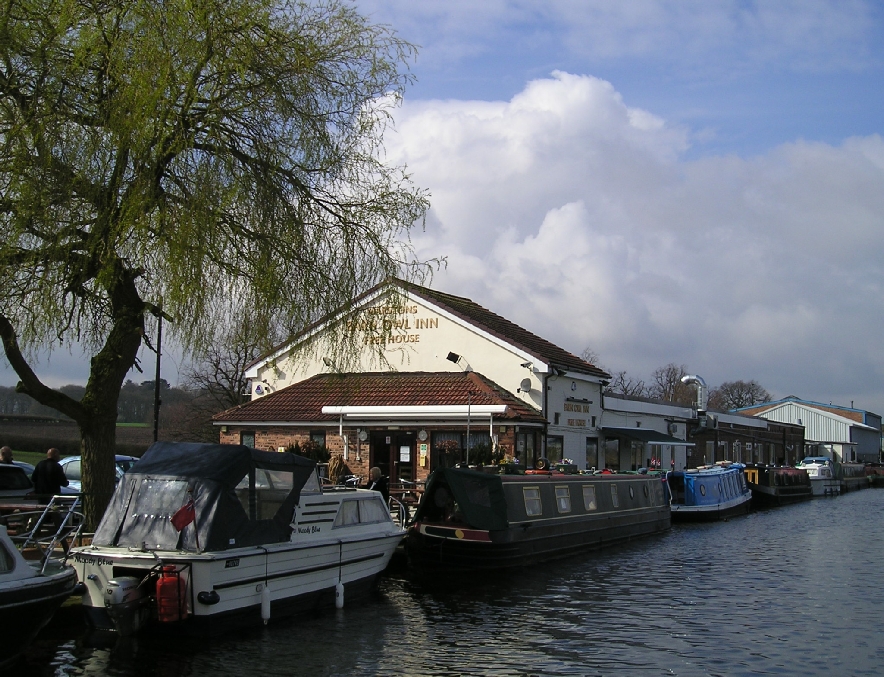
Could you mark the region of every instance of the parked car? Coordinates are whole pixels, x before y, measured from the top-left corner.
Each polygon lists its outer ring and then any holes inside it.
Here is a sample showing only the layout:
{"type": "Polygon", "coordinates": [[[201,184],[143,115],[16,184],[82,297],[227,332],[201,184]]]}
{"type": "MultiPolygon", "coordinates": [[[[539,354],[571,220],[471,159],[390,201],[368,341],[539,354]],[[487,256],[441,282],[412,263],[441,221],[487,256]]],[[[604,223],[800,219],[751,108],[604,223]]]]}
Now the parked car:
{"type": "Polygon", "coordinates": [[[24,498],[33,491],[34,488],[29,476],[24,469],[14,464],[0,464],[0,500],[7,501],[18,501],[24,498]]]}
{"type": "Polygon", "coordinates": [[[29,463],[24,462],[20,461],[13,461],[13,464],[17,466],[22,468],[26,473],[29,479],[33,473],[35,466],[29,463]]]}
{"type": "MultiPolygon", "coordinates": [[[[61,459],[60,463],[69,482],[69,486],[62,489],[62,493],[81,493],[82,465],[80,456],[70,456],[61,459]]],[[[115,483],[119,481],[123,474],[127,471],[138,461],[137,457],[122,455],[115,455],[116,472],[115,483]]]]}

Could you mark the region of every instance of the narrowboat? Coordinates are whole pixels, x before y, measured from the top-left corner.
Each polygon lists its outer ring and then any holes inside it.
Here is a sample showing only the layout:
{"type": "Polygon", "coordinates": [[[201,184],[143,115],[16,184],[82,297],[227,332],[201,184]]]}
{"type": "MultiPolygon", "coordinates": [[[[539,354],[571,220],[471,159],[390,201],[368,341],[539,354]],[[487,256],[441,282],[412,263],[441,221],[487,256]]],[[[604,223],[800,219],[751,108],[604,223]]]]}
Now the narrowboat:
{"type": "Polygon", "coordinates": [[[740,463],[719,462],[714,465],[679,471],[669,471],[666,475],[666,486],[669,493],[673,521],[713,521],[747,513],[750,508],[752,496],[744,473],[745,465],[740,463]]]}
{"type": "Polygon", "coordinates": [[[877,488],[884,487],[884,466],[877,464],[867,464],[865,469],[867,478],[868,478],[870,487],[877,488]]]}
{"type": "Polygon", "coordinates": [[[804,469],[808,474],[811,484],[813,496],[817,497],[822,496],[836,496],[841,494],[841,482],[837,479],[834,465],[828,457],[817,456],[815,457],[806,457],[796,465],[797,468],[804,469]]]}
{"type": "Polygon", "coordinates": [[[841,484],[841,489],[842,493],[868,488],[870,484],[866,471],[864,463],[848,462],[836,464],[836,474],[841,484]]]}
{"type": "Polygon", "coordinates": [[[748,485],[752,493],[752,504],[758,507],[777,506],[811,499],[813,494],[809,475],[805,469],[782,466],[774,466],[749,464],[744,471],[748,485]]]}
{"type": "Polygon", "coordinates": [[[521,566],[664,531],[670,527],[670,511],[664,495],[661,477],[641,474],[567,474],[545,470],[528,471],[524,474],[501,474],[498,468],[488,468],[489,472],[460,468],[439,468],[431,474],[405,540],[405,548],[409,565],[415,571],[448,572],[494,570],[521,566]]]}
{"type": "Polygon", "coordinates": [[[92,545],[72,550],[71,558],[84,585],[83,604],[91,627],[132,635],[143,629],[168,629],[176,633],[213,634],[238,626],[256,624],[329,605],[340,606],[370,589],[404,536],[404,529],[394,523],[379,491],[320,485],[314,461],[289,453],[262,452],[240,445],[165,443],[155,443],[120,480],[109,507],[94,536],[92,545]]]}

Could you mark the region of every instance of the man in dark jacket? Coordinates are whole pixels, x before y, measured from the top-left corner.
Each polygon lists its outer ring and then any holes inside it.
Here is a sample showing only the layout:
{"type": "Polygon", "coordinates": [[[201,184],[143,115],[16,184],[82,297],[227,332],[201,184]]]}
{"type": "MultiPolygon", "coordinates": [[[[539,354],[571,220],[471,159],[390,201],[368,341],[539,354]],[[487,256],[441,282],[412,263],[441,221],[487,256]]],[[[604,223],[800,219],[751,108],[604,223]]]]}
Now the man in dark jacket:
{"type": "Polygon", "coordinates": [[[36,465],[31,477],[35,487],[34,492],[42,499],[47,500],[53,496],[61,493],[61,487],[68,487],[68,481],[59,462],[61,452],[56,448],[52,448],[47,451],[45,458],[36,465]]]}

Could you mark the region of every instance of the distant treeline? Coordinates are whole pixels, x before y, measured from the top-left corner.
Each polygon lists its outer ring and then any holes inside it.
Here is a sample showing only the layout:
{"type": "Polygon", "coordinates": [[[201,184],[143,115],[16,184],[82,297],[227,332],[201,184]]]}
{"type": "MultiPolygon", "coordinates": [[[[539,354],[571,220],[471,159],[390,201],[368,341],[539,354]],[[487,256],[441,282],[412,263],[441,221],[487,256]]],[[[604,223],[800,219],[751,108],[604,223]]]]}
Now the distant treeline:
{"type": "MultiPolygon", "coordinates": [[[[14,387],[0,386],[0,443],[25,451],[44,451],[51,446],[58,447],[63,454],[79,454],[79,435],[77,427],[71,420],[55,410],[40,404],[28,396],[15,392],[14,387]]],[[[161,378],[160,383],[159,438],[168,441],[218,441],[218,432],[211,424],[211,416],[222,408],[203,391],[174,387],[161,378]]],[[[140,455],[153,440],[155,382],[151,380],[137,384],[130,380],[123,385],[118,404],[118,424],[140,424],[139,427],[123,426],[117,428],[117,453],[140,455]]],[[[77,400],[82,398],[85,388],[77,385],[67,385],[58,390],[77,400]]]]}

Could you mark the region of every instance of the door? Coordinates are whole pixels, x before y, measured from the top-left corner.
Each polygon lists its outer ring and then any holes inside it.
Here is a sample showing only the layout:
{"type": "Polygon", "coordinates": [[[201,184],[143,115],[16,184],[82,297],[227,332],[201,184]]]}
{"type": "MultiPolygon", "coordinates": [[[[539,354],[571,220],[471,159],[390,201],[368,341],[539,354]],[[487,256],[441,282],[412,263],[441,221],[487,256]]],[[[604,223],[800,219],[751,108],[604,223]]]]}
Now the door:
{"type": "Polygon", "coordinates": [[[370,466],[379,468],[384,476],[388,477],[389,482],[414,481],[414,466],[416,462],[416,434],[412,431],[379,431],[371,434],[370,466]]]}

